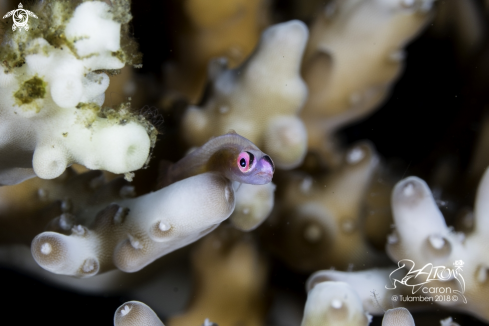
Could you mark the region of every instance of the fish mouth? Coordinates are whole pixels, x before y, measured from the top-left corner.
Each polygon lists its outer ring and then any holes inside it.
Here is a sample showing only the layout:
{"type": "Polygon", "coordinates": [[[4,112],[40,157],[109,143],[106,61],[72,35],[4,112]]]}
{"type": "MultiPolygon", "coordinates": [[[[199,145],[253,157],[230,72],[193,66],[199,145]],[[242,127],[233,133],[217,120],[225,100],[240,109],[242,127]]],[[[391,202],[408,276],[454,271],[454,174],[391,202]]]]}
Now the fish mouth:
{"type": "Polygon", "coordinates": [[[275,166],[272,160],[269,155],[263,155],[265,156],[261,159],[265,162],[265,164],[269,165],[271,169],[271,173],[273,174],[275,170],[275,166]]]}
{"type": "Polygon", "coordinates": [[[271,182],[273,177],[273,173],[267,172],[260,172],[255,175],[255,176],[264,181],[264,182],[259,184],[266,184],[271,182]]]}

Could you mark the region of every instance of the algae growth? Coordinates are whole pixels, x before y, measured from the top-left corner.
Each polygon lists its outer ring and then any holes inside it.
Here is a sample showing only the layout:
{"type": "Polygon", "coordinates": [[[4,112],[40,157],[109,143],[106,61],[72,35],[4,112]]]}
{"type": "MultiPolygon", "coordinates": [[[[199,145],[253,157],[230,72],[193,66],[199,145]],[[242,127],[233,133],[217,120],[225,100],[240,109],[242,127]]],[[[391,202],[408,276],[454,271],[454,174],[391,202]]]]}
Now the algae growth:
{"type": "MultiPolygon", "coordinates": [[[[43,99],[46,94],[46,83],[40,78],[34,75],[34,77],[24,82],[19,89],[14,93],[14,97],[16,101],[16,104],[20,106],[23,105],[32,103],[35,99],[43,99]]],[[[41,109],[39,107],[38,111],[41,109]]]]}

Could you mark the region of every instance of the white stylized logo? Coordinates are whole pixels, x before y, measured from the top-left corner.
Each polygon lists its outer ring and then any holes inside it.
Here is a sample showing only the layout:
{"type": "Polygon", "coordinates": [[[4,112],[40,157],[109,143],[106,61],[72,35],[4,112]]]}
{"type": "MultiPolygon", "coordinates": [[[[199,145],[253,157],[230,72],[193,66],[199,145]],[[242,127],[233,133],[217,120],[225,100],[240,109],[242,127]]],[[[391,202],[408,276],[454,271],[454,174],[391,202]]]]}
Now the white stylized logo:
{"type": "Polygon", "coordinates": [[[18,8],[9,12],[4,16],[3,15],[3,19],[13,16],[13,21],[12,30],[14,31],[19,27],[20,31],[23,27],[27,32],[29,28],[29,26],[27,25],[28,21],[28,15],[37,19],[38,17],[32,12],[28,10],[23,9],[23,5],[19,2],[18,8]]]}
{"type": "MultiPolygon", "coordinates": [[[[412,294],[416,293],[421,289],[422,294],[436,294],[441,298],[445,298],[447,294],[455,293],[451,300],[455,302],[458,294],[465,304],[467,301],[464,295],[465,289],[465,282],[461,273],[464,263],[462,260],[458,260],[453,263],[454,268],[448,268],[444,266],[434,266],[430,263],[427,264],[420,269],[414,270],[415,265],[414,261],[407,259],[403,259],[398,262],[399,267],[389,274],[389,278],[393,287],[390,288],[385,286],[386,289],[396,289],[396,284],[407,286],[412,288],[412,294]],[[458,282],[459,289],[452,289],[449,287],[426,287],[427,284],[433,281],[448,281],[454,279],[458,282]],[[406,273],[405,268],[410,270],[406,273]]],[[[434,300],[437,301],[445,301],[443,300],[434,300]]]]}

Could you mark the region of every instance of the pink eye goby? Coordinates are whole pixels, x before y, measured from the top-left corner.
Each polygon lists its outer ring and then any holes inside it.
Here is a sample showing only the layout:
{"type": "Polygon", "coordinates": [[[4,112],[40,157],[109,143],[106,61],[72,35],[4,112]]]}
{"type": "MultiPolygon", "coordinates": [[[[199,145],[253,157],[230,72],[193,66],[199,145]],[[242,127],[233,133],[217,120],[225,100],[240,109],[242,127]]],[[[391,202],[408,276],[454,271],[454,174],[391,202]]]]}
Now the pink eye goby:
{"type": "Polygon", "coordinates": [[[254,159],[254,155],[248,152],[241,152],[238,157],[237,160],[237,164],[241,172],[247,172],[253,167],[254,159]]]}

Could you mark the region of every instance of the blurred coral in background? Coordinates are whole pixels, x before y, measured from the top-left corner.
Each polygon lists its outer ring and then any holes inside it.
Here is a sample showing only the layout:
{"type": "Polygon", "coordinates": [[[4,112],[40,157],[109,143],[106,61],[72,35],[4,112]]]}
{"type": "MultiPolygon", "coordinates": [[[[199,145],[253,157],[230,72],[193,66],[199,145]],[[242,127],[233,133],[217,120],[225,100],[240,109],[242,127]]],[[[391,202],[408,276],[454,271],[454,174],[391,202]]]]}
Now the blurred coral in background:
{"type": "Polygon", "coordinates": [[[488,308],[489,261],[486,256],[489,216],[489,37],[489,1],[479,0],[182,0],[30,1],[21,5],[13,0],[1,0],[2,32],[0,82],[0,273],[2,277],[2,306],[14,324],[192,326],[461,325],[489,325],[488,308]],[[411,273],[434,265],[435,275],[411,273]],[[449,289],[449,297],[432,290],[449,289]]]}

